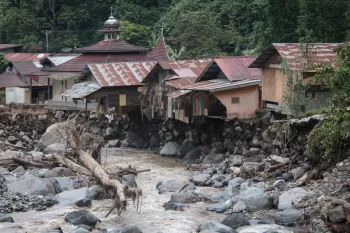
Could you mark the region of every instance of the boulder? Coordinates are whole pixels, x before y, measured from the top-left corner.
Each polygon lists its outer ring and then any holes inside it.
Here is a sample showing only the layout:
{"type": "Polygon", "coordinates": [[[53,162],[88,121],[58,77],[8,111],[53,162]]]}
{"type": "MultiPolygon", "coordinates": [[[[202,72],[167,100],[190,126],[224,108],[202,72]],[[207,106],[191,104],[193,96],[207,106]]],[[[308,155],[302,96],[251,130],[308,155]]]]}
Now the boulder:
{"type": "Polygon", "coordinates": [[[150,142],[150,146],[153,147],[158,147],[160,145],[161,141],[161,139],[159,135],[157,134],[153,135],[152,136],[150,142]]]}
{"type": "Polygon", "coordinates": [[[6,168],[2,167],[0,167],[0,174],[4,173],[8,173],[9,172],[6,168]]]}
{"type": "Polygon", "coordinates": [[[26,171],[22,166],[17,167],[15,170],[14,170],[10,172],[10,174],[17,178],[18,178],[24,175],[26,171]]]}
{"type": "MultiPolygon", "coordinates": [[[[66,140],[63,138],[66,138],[66,133],[64,129],[64,126],[69,123],[63,123],[62,122],[54,124],[47,128],[46,132],[42,135],[40,139],[38,144],[40,149],[42,150],[49,146],[53,144],[58,143],[66,144],[66,140]]],[[[72,122],[70,122],[71,126],[69,127],[75,127],[75,124],[72,122]]]]}
{"type": "Polygon", "coordinates": [[[189,163],[197,163],[201,156],[201,150],[200,148],[196,148],[188,152],[184,158],[183,159],[184,162],[189,163]]]}
{"type": "Polygon", "coordinates": [[[60,204],[64,206],[72,205],[79,201],[83,200],[88,199],[87,194],[88,188],[80,188],[82,189],[77,189],[60,193],[56,195],[56,199],[59,203],[60,204]]]}
{"type": "Polygon", "coordinates": [[[240,192],[239,196],[246,197],[254,197],[262,195],[265,192],[261,189],[256,187],[249,187],[244,190],[240,192]]]}
{"type": "Polygon", "coordinates": [[[247,208],[246,204],[242,201],[239,201],[235,203],[232,208],[232,212],[235,213],[240,213],[246,210],[247,208]]]}
{"type": "Polygon", "coordinates": [[[293,174],[294,180],[296,180],[300,178],[305,172],[305,169],[301,167],[297,167],[297,168],[291,170],[290,173],[293,174]]]}
{"type": "Polygon", "coordinates": [[[241,200],[245,203],[247,210],[254,211],[264,210],[268,210],[272,208],[273,204],[272,199],[270,199],[270,197],[266,195],[259,195],[261,196],[257,196],[248,198],[242,198],[241,200]]]}
{"type": "Polygon", "coordinates": [[[232,206],[232,202],[229,200],[224,203],[217,203],[211,204],[206,207],[206,210],[211,211],[218,213],[222,213],[224,212],[232,206]]]}
{"type": "Polygon", "coordinates": [[[157,188],[160,192],[174,192],[178,191],[186,185],[188,184],[188,186],[183,190],[193,190],[196,188],[194,184],[193,183],[189,181],[185,181],[174,179],[170,179],[160,184],[157,188]]]}
{"type": "Polygon", "coordinates": [[[12,183],[7,184],[8,191],[9,190],[14,192],[18,192],[22,194],[39,195],[45,196],[51,194],[55,194],[55,190],[54,186],[50,181],[42,179],[35,177],[29,177],[28,179],[16,181],[12,183]]]}
{"type": "Polygon", "coordinates": [[[343,206],[341,205],[339,205],[331,209],[328,209],[328,217],[330,221],[330,222],[335,223],[341,223],[346,221],[346,218],[343,206]]]}
{"type": "Polygon", "coordinates": [[[223,224],[216,222],[210,222],[200,226],[200,232],[208,231],[212,231],[220,233],[236,233],[236,231],[229,227],[223,224]]]}
{"type": "Polygon", "coordinates": [[[268,159],[274,161],[275,161],[282,164],[287,164],[291,161],[290,160],[289,158],[284,158],[280,156],[276,155],[269,155],[268,159]]]}
{"type": "Polygon", "coordinates": [[[232,160],[232,165],[234,166],[241,167],[239,166],[243,165],[243,156],[239,155],[235,155],[232,160]]]}
{"type": "Polygon", "coordinates": [[[191,192],[186,192],[184,193],[173,193],[171,196],[170,202],[175,203],[195,203],[200,200],[200,198],[191,192]]]}
{"type": "Polygon", "coordinates": [[[93,227],[98,223],[96,222],[100,222],[100,220],[95,216],[86,210],[79,210],[70,213],[65,216],[65,221],[70,223],[74,225],[85,225],[93,227]]]}
{"type": "Polygon", "coordinates": [[[67,168],[61,167],[56,167],[46,172],[45,173],[45,178],[62,177],[72,176],[73,175],[71,171],[67,168]]]}
{"type": "Polygon", "coordinates": [[[9,222],[14,223],[14,222],[13,218],[9,215],[5,214],[0,214],[0,223],[9,222]]]}
{"type": "Polygon", "coordinates": [[[235,178],[230,181],[229,181],[228,185],[229,187],[233,187],[240,188],[240,186],[244,181],[245,183],[245,179],[244,179],[240,177],[237,177],[235,178]]]}
{"type": "Polygon", "coordinates": [[[126,138],[125,141],[127,142],[127,146],[136,148],[140,148],[142,147],[144,143],[142,138],[135,133],[133,132],[129,132],[126,134],[126,138]]]}
{"type": "Polygon", "coordinates": [[[179,148],[178,155],[178,157],[183,158],[185,156],[191,151],[197,148],[197,144],[187,139],[183,141],[179,148]]]}
{"type": "Polygon", "coordinates": [[[241,227],[237,229],[237,232],[240,233],[265,233],[269,232],[288,233],[293,233],[293,230],[291,230],[282,226],[277,225],[273,224],[261,224],[259,225],[254,225],[241,227]]]}
{"type": "Polygon", "coordinates": [[[123,225],[119,226],[110,230],[108,230],[108,233],[142,233],[142,231],[134,225],[123,225]]]}
{"type": "Polygon", "coordinates": [[[275,222],[276,224],[288,227],[296,227],[300,224],[298,224],[301,219],[301,217],[304,213],[304,211],[302,210],[291,209],[293,208],[289,209],[287,209],[283,211],[277,212],[275,214],[275,222]]]}
{"type": "Polygon", "coordinates": [[[263,164],[256,162],[244,162],[242,166],[240,167],[240,171],[242,175],[242,177],[247,178],[251,178],[255,176],[257,172],[261,172],[263,169],[263,164]]]}
{"type": "Polygon", "coordinates": [[[282,178],[285,182],[289,182],[294,180],[294,178],[293,174],[289,173],[284,173],[282,174],[282,178]]]}
{"type": "Polygon", "coordinates": [[[169,142],[166,144],[165,145],[160,152],[160,155],[164,157],[176,157],[178,153],[179,146],[178,146],[177,142],[169,142]]]}
{"type": "Polygon", "coordinates": [[[294,188],[286,192],[279,196],[278,210],[284,210],[289,209],[293,207],[293,204],[297,204],[304,196],[311,194],[302,188],[296,187],[298,188],[294,188]]]}
{"type": "Polygon", "coordinates": [[[202,174],[197,175],[193,177],[193,180],[194,184],[199,185],[203,185],[211,178],[210,174],[206,173],[202,173],[202,174]]]}
{"type": "Polygon", "coordinates": [[[210,154],[206,156],[205,156],[202,163],[205,164],[219,164],[223,162],[226,158],[227,157],[223,154],[210,154]]]}
{"type": "Polygon", "coordinates": [[[108,148],[116,148],[121,146],[121,141],[117,139],[116,140],[112,140],[108,142],[108,148]]]}
{"type": "Polygon", "coordinates": [[[274,182],[273,186],[278,189],[280,189],[280,190],[285,188],[286,184],[284,180],[276,180],[278,181],[274,182]]]}
{"type": "Polygon", "coordinates": [[[246,226],[250,225],[249,221],[243,215],[239,214],[230,214],[232,215],[228,215],[221,223],[235,230],[240,227],[245,226],[246,226]]]}
{"type": "Polygon", "coordinates": [[[124,175],[122,178],[122,184],[129,187],[129,188],[133,188],[137,187],[136,178],[135,180],[135,175],[131,174],[127,174],[129,175],[124,175]]]}
{"type": "Polygon", "coordinates": [[[82,227],[80,227],[76,229],[69,233],[90,233],[90,231],[82,227]]]}
{"type": "Polygon", "coordinates": [[[61,190],[61,192],[63,191],[67,191],[75,189],[74,188],[74,180],[69,178],[61,177],[54,177],[56,178],[51,178],[55,180],[56,180],[58,185],[61,190]]]}
{"type": "Polygon", "coordinates": [[[52,144],[45,148],[43,152],[45,154],[52,154],[56,153],[63,152],[67,151],[68,149],[66,145],[62,143],[56,143],[52,144]]]}

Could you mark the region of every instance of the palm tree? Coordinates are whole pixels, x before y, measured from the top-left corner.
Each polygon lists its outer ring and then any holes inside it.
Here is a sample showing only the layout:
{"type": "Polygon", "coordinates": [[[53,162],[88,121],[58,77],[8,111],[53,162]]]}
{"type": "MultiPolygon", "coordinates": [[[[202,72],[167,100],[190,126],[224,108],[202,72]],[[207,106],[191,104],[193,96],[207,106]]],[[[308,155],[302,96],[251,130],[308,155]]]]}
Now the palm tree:
{"type": "Polygon", "coordinates": [[[183,54],[186,50],[186,48],[184,46],[182,47],[181,48],[178,52],[177,49],[173,50],[169,45],[165,46],[167,47],[167,50],[171,60],[176,60],[180,59],[183,54]]]}

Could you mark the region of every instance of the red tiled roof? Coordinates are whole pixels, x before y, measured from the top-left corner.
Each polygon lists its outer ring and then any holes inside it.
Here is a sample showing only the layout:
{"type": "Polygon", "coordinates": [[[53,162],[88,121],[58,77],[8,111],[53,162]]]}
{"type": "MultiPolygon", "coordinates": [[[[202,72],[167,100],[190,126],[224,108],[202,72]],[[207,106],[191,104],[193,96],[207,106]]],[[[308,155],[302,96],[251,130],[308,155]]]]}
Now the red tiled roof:
{"type": "Polygon", "coordinates": [[[225,57],[215,58],[214,60],[228,79],[231,81],[243,80],[250,79],[261,79],[261,71],[260,69],[256,69],[248,68],[248,67],[256,58],[257,57],[237,56],[227,56],[229,57],[225,57]]]}
{"type": "Polygon", "coordinates": [[[99,54],[83,54],[59,66],[46,69],[46,71],[70,72],[82,72],[88,63],[89,64],[99,64],[106,63],[127,62],[131,62],[140,61],[138,62],[147,61],[152,61],[152,59],[148,57],[144,54],[127,54],[119,55],[99,54]]]}
{"type": "Polygon", "coordinates": [[[151,52],[150,51],[147,55],[155,60],[160,61],[168,61],[170,60],[168,55],[165,43],[164,37],[162,35],[158,40],[156,45],[151,52]]]}
{"type": "Polygon", "coordinates": [[[132,45],[122,40],[117,40],[113,41],[101,41],[93,45],[76,49],[76,51],[86,53],[136,53],[145,52],[150,50],[150,49],[132,45]]]}
{"type": "Polygon", "coordinates": [[[88,66],[93,75],[99,83],[101,87],[131,86],[136,85],[140,85],[142,80],[148,75],[157,63],[158,62],[134,62],[122,63],[100,64],[89,64],[88,66]]]}
{"type": "Polygon", "coordinates": [[[248,68],[262,68],[265,64],[271,57],[277,53],[284,59],[288,62],[288,64],[292,70],[307,70],[309,65],[310,61],[314,63],[313,65],[329,64],[335,67],[336,60],[337,58],[336,53],[337,52],[333,51],[344,43],[316,43],[304,44],[306,48],[301,48],[301,44],[297,43],[273,43],[271,46],[264,50],[260,56],[253,62],[251,64],[248,68]],[[303,50],[307,51],[308,59],[303,58],[303,50]]]}
{"type": "Polygon", "coordinates": [[[44,59],[50,55],[51,54],[45,53],[7,53],[9,54],[5,54],[5,58],[10,62],[19,61],[40,61],[44,59]]]}
{"type": "Polygon", "coordinates": [[[0,44],[0,50],[8,49],[13,48],[22,47],[22,45],[18,44],[0,44]]]}
{"type": "Polygon", "coordinates": [[[28,83],[27,85],[17,74],[13,73],[4,73],[0,75],[0,88],[13,87],[28,87],[28,83]]]}

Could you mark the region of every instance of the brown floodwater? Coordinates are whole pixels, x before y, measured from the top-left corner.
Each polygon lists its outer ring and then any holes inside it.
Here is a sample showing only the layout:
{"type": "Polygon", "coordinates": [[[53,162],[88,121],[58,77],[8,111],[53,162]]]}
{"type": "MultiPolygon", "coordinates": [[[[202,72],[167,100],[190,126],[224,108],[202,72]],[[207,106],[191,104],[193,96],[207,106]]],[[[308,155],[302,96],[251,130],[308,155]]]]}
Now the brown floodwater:
{"type": "MultiPolygon", "coordinates": [[[[206,204],[202,202],[191,204],[183,211],[178,211],[164,210],[163,204],[170,200],[171,193],[158,194],[156,187],[157,181],[165,181],[171,178],[182,180],[187,180],[192,176],[192,172],[187,170],[185,166],[180,159],[169,158],[165,158],[155,155],[152,152],[145,150],[128,149],[109,149],[103,152],[105,158],[103,163],[108,169],[112,169],[117,166],[126,167],[131,165],[138,170],[151,169],[150,172],[140,173],[137,178],[138,185],[143,191],[141,210],[136,210],[131,200],[126,211],[119,217],[115,211],[107,218],[104,217],[109,210],[112,200],[93,201],[93,206],[88,210],[97,216],[102,222],[102,227],[113,226],[117,226],[123,224],[134,224],[144,233],[155,233],[159,232],[168,233],[194,233],[200,224],[203,224],[209,221],[219,221],[223,219],[224,215],[211,212],[205,210],[206,204]]],[[[64,216],[71,211],[81,209],[73,206],[67,207],[57,205],[42,212],[35,211],[15,213],[11,214],[16,223],[0,223],[0,233],[39,233],[45,230],[49,230],[56,226],[60,226],[66,233],[76,228],[64,221],[64,216]]],[[[220,191],[209,187],[200,187],[205,193],[209,194],[220,191]]]]}

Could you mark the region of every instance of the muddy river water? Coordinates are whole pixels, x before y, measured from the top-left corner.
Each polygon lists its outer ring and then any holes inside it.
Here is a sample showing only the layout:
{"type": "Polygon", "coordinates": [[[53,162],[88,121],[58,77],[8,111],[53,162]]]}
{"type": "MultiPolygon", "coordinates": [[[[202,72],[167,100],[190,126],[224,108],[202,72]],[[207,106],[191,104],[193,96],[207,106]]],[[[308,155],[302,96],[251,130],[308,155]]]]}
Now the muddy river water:
{"type": "MultiPolygon", "coordinates": [[[[107,157],[106,166],[112,168],[116,166],[126,167],[131,165],[138,170],[149,169],[152,171],[139,174],[137,178],[138,185],[143,191],[141,210],[136,210],[131,201],[126,212],[119,216],[114,211],[107,219],[105,216],[111,205],[111,200],[93,201],[93,206],[88,210],[97,216],[102,222],[102,226],[115,226],[123,224],[134,224],[144,233],[155,233],[159,232],[168,233],[180,233],[195,232],[198,226],[209,221],[219,221],[223,219],[224,215],[211,212],[205,210],[206,204],[202,202],[191,204],[183,211],[165,211],[163,205],[170,200],[171,193],[158,194],[156,187],[157,181],[165,181],[171,178],[175,178],[181,180],[187,180],[191,177],[192,172],[187,170],[181,160],[172,158],[164,158],[145,150],[121,149],[108,149],[106,159],[107,157]]],[[[67,207],[56,205],[42,212],[33,211],[14,213],[10,215],[15,219],[15,223],[0,223],[0,233],[39,233],[42,231],[49,230],[56,226],[60,226],[64,232],[69,232],[76,228],[64,221],[64,216],[71,211],[81,209],[73,206],[67,207]]],[[[201,189],[208,194],[215,192],[213,188],[206,187],[201,189]]]]}

